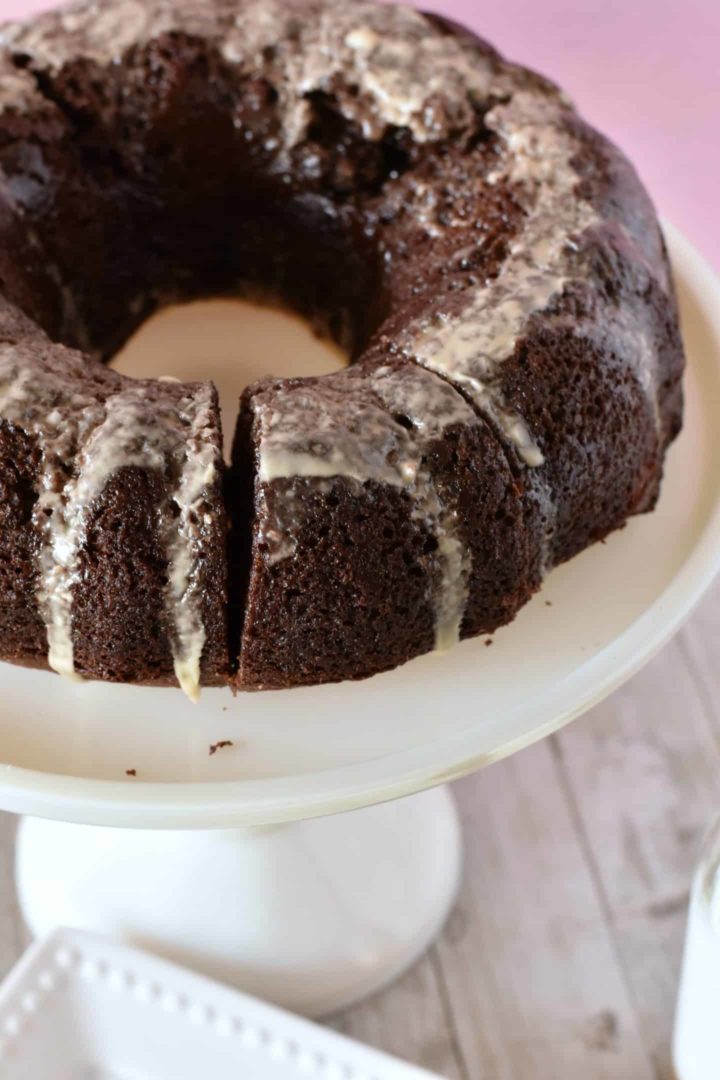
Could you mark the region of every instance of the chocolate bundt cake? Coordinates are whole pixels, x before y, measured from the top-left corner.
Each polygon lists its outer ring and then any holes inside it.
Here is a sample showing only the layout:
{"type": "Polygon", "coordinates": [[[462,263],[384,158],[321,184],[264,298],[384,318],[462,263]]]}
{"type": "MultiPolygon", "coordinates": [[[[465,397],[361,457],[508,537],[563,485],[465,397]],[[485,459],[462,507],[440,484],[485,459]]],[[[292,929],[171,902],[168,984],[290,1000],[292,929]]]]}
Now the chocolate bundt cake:
{"type": "Polygon", "coordinates": [[[438,16],[356,0],[83,0],[0,33],[0,658],[84,677],[182,686],[193,697],[201,683],[260,689],[364,677],[511,621],[551,568],[655,505],[666,449],[681,425],[683,353],[669,265],[654,209],[630,164],[614,146],[582,121],[565,95],[543,77],[507,62],[482,39],[438,16]],[[342,372],[320,378],[266,379],[243,394],[229,469],[224,468],[217,398],[211,383],[129,380],[105,366],[122,343],[161,304],[215,294],[269,296],[297,310],[344,346],[352,363],[342,372]]]}

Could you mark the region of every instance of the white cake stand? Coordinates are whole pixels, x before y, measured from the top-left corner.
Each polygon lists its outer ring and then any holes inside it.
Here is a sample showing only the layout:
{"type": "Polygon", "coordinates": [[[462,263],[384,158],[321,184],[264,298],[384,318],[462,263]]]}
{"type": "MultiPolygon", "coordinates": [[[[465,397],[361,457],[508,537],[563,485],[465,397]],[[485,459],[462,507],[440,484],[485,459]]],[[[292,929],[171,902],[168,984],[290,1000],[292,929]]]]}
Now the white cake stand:
{"type": "MultiPolygon", "coordinates": [[[[709,584],[720,561],[720,287],[698,255],[673,228],[667,229],[680,290],[689,360],[686,430],[671,452],[660,507],[552,574],[542,592],[487,649],[482,641],[466,642],[444,657],[429,656],[364,683],[232,697],[226,691],[207,691],[195,708],[176,691],[68,684],[48,674],[1,667],[0,807],[26,816],[19,835],[18,883],[23,911],[36,934],[62,923],[114,932],[294,1009],[316,1015],[337,1009],[378,987],[414,960],[438,931],[455,894],[460,858],[458,823],[445,783],[497,760],[556,730],[623,683],[669,639],[709,584]],[[209,755],[209,745],[228,739],[234,744],[209,755]]],[[[192,310],[150,330],[150,353],[173,358],[172,371],[185,375],[194,347],[192,330],[204,321],[196,355],[207,356],[207,312],[192,310]]],[[[217,307],[213,327],[222,338],[222,320],[237,317],[217,307]]],[[[226,333],[235,354],[239,337],[226,333]]]]}

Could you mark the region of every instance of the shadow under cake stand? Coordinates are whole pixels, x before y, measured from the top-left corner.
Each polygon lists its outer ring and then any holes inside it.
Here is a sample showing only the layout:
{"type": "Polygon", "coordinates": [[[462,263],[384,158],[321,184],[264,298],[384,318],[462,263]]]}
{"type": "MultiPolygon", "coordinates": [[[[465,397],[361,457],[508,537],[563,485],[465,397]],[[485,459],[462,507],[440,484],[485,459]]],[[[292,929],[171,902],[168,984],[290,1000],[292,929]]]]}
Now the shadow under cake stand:
{"type": "MultiPolygon", "coordinates": [[[[659,508],[552,573],[540,594],[486,647],[482,640],[466,642],[445,656],[427,656],[367,682],[240,696],[209,689],[194,707],[176,691],[67,683],[52,675],[0,665],[0,808],[25,815],[18,837],[17,881],[24,918],[36,935],[63,924],[111,932],[294,1010],[317,1016],[347,1006],[396,976],[426,948],[443,923],[455,896],[461,861],[460,830],[447,782],[525,747],[576,717],[631,676],[670,638],[708,585],[720,563],[720,287],[687,241],[668,225],[667,233],[678,282],[689,361],[685,430],[671,452],[659,508]],[[208,752],[221,739],[233,744],[208,752]]],[[[172,319],[163,343],[172,356],[172,319]]]]}

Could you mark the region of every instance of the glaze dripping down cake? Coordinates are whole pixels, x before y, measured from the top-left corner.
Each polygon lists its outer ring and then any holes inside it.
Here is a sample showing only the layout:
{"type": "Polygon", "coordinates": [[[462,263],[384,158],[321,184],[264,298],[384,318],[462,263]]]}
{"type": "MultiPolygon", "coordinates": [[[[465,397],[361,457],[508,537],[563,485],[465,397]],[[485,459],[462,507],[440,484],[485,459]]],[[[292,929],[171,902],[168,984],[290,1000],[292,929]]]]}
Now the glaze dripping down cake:
{"type": "Polygon", "coordinates": [[[73,676],[181,686],[194,698],[203,683],[261,690],[364,677],[508,623],[553,567],[655,505],[667,448],[681,425],[683,353],[672,281],[656,214],[631,165],[613,145],[582,121],[565,95],[544,78],[507,61],[477,36],[437,16],[355,0],[86,0],[0,31],[0,612],[0,657],[73,676]],[[266,379],[246,390],[241,403],[230,468],[224,468],[217,396],[211,383],[129,380],[105,366],[120,346],[159,305],[215,294],[269,296],[299,311],[348,350],[348,369],[322,378],[266,379]]]}

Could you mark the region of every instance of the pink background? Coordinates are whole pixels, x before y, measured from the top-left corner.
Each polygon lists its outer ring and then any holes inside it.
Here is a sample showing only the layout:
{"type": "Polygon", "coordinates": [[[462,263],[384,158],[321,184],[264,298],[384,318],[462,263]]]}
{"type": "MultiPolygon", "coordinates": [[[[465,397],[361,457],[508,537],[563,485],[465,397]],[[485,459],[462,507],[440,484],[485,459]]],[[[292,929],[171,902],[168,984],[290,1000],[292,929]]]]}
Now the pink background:
{"type": "MultiPolygon", "coordinates": [[[[720,0],[493,0],[425,0],[426,6],[471,25],[511,58],[529,63],[560,83],[572,96],[586,117],[626,150],[638,168],[662,213],[675,222],[720,271],[720,0]]],[[[13,18],[50,5],[47,0],[0,0],[0,17],[13,18]]]]}

